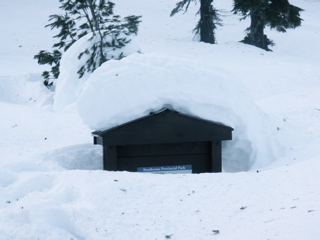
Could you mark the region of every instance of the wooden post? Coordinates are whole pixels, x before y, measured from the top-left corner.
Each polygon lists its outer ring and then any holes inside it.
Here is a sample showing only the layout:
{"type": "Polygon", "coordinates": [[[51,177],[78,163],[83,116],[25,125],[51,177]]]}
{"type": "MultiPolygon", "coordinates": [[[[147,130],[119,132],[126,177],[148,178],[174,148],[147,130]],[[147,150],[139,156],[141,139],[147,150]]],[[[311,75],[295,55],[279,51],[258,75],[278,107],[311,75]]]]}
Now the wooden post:
{"type": "Polygon", "coordinates": [[[212,172],[221,172],[222,170],[222,160],[221,145],[221,141],[214,141],[212,142],[211,143],[211,162],[212,172]]]}
{"type": "Polygon", "coordinates": [[[104,170],[115,171],[119,170],[117,168],[117,146],[104,146],[104,170]]]}

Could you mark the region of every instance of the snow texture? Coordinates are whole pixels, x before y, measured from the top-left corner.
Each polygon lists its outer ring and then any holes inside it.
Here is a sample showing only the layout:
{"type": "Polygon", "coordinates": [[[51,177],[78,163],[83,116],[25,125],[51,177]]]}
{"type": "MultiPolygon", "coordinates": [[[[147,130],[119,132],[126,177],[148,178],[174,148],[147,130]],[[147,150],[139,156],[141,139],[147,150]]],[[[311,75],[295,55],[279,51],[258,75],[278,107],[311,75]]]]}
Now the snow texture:
{"type": "MultiPolygon", "coordinates": [[[[90,34],[83,37],[74,43],[63,55],[60,64],[60,73],[59,77],[56,81],[56,93],[54,97],[54,110],[59,111],[65,109],[71,108],[73,104],[77,101],[83,85],[90,75],[92,73],[86,72],[80,79],[78,72],[81,67],[86,64],[89,57],[89,54],[83,54],[79,60],[80,53],[87,49],[90,49],[93,43],[99,40],[97,36],[93,36],[90,34]]],[[[105,54],[109,59],[118,58],[122,54],[123,56],[127,56],[135,52],[140,51],[137,43],[132,37],[132,41],[124,47],[120,49],[112,50],[114,49],[107,49],[105,54]]]]}

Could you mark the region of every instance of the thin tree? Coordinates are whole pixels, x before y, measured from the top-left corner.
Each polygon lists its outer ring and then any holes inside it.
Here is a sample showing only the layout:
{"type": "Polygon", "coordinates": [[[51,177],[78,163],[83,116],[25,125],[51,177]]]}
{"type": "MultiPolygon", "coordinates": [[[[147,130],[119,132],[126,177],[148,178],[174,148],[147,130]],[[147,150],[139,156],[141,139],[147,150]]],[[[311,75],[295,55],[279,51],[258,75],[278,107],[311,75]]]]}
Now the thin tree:
{"type": "Polygon", "coordinates": [[[301,25],[302,20],[300,17],[300,12],[304,10],[300,8],[290,4],[287,0],[234,0],[233,12],[236,14],[240,14],[243,16],[241,20],[250,17],[251,21],[250,27],[246,29],[246,35],[242,42],[248,44],[261,48],[265,50],[270,51],[269,46],[273,46],[274,42],[268,38],[264,31],[265,27],[269,27],[279,32],[286,32],[287,29],[293,29],[301,25]]]}
{"type": "MultiPolygon", "coordinates": [[[[220,19],[216,9],[212,6],[213,0],[199,0],[200,2],[200,8],[198,12],[199,15],[200,13],[200,19],[197,24],[193,31],[196,35],[199,34],[200,36],[200,41],[203,42],[212,44],[216,43],[215,32],[216,27],[217,29],[217,25],[221,25],[221,19],[220,19]]],[[[176,6],[172,11],[170,15],[171,16],[172,16],[181,11],[187,12],[191,2],[197,3],[199,1],[197,0],[182,0],[176,4],[176,6]]]]}
{"type": "Polygon", "coordinates": [[[119,15],[115,15],[113,11],[115,3],[107,0],[59,0],[60,4],[60,9],[64,10],[64,14],[55,14],[49,16],[49,24],[45,26],[54,29],[59,29],[59,33],[55,37],[60,40],[53,45],[53,52],[42,50],[33,57],[38,60],[38,63],[42,65],[46,64],[51,66],[51,70],[43,72],[44,84],[49,87],[53,85],[55,79],[57,79],[60,73],[60,62],[63,52],[67,51],[77,40],[86,35],[90,34],[89,42],[90,47],[84,50],[79,54],[78,59],[87,56],[86,63],[79,69],[78,73],[80,78],[87,72],[92,72],[102,64],[110,59],[120,59],[124,57],[123,53],[114,54],[115,50],[121,49],[131,41],[130,35],[138,33],[138,25],[140,21],[140,16],[131,15],[122,19],[119,15]]]}

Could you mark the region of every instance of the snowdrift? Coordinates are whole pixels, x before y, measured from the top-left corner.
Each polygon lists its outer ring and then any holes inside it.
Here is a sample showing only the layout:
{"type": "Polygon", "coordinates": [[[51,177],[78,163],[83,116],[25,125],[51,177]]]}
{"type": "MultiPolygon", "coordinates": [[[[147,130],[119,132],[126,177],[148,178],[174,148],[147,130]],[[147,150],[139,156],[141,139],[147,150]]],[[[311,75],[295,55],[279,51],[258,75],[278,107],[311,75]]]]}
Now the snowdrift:
{"type": "MultiPolygon", "coordinates": [[[[97,41],[96,37],[92,37],[91,33],[83,37],[77,41],[64,53],[60,62],[60,73],[59,77],[56,81],[56,93],[54,97],[54,110],[59,111],[66,109],[70,109],[77,100],[82,89],[82,86],[86,80],[87,80],[91,73],[86,72],[80,79],[78,72],[81,67],[85,64],[88,59],[88,55],[84,54],[79,60],[79,54],[92,46],[93,42],[97,41]]],[[[135,52],[139,51],[139,47],[137,43],[132,36],[131,42],[124,47],[123,48],[114,50],[110,48],[105,49],[107,55],[110,59],[115,58],[119,58],[120,54],[127,56],[135,52]]]]}

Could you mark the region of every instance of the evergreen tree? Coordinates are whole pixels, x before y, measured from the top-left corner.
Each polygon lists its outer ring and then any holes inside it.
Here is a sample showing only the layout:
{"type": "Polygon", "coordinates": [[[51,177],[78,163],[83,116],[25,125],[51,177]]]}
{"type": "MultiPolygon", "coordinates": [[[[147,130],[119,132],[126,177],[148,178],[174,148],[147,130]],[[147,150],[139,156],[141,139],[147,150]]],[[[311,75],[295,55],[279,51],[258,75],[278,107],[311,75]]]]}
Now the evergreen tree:
{"type": "Polygon", "coordinates": [[[270,28],[280,32],[286,32],[286,29],[295,28],[301,25],[300,11],[304,11],[300,8],[290,4],[287,0],[234,0],[234,6],[232,11],[236,14],[240,14],[243,16],[242,20],[249,16],[251,19],[251,23],[250,27],[246,29],[247,34],[242,42],[270,51],[269,46],[273,46],[274,44],[272,40],[268,39],[264,32],[265,27],[270,27],[270,28]]]}
{"type": "MultiPolygon", "coordinates": [[[[195,34],[200,34],[200,41],[213,44],[216,43],[216,40],[214,32],[217,27],[217,25],[221,25],[221,21],[218,15],[217,11],[212,5],[213,0],[199,0],[200,2],[200,8],[198,12],[199,15],[200,13],[200,19],[196,26],[194,30],[195,34]]],[[[172,11],[170,16],[172,16],[179,12],[184,10],[185,13],[188,10],[190,3],[193,2],[197,3],[197,0],[182,0],[176,4],[176,6],[172,11]]]]}
{"type": "Polygon", "coordinates": [[[53,85],[54,80],[58,78],[60,72],[59,70],[62,53],[66,51],[72,44],[85,35],[90,34],[90,47],[82,51],[78,57],[79,59],[86,55],[88,59],[84,65],[79,69],[78,73],[80,78],[87,72],[92,72],[103,63],[111,59],[120,59],[124,57],[122,52],[114,56],[114,51],[122,48],[132,40],[128,36],[138,33],[138,25],[140,21],[140,16],[135,16],[131,15],[122,19],[119,15],[115,15],[113,11],[114,3],[107,0],[59,0],[60,4],[60,9],[64,10],[64,14],[56,14],[49,17],[49,24],[45,26],[54,29],[59,29],[59,33],[55,37],[60,40],[52,46],[54,51],[50,52],[42,50],[33,58],[37,59],[39,64],[43,65],[47,64],[51,66],[51,71],[47,71],[43,72],[44,84],[49,87],[53,85]]]}

